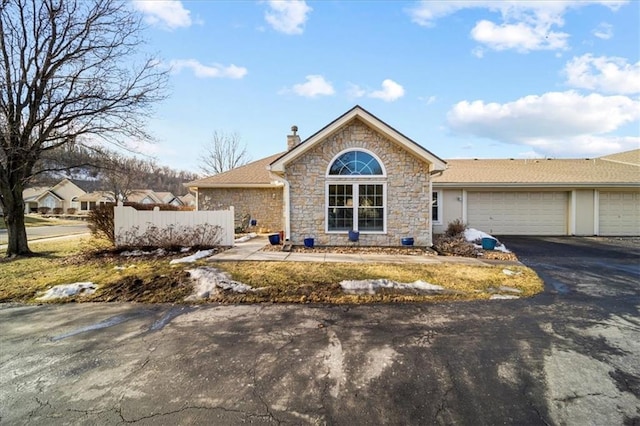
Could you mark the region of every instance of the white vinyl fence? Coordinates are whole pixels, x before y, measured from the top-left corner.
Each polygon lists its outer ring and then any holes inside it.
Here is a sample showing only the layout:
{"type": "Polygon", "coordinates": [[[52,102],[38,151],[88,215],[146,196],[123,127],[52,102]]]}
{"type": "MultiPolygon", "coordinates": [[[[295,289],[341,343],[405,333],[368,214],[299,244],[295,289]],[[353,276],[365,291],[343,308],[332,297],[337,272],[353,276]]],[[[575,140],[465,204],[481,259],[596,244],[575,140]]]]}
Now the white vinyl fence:
{"type": "Polygon", "coordinates": [[[157,207],[152,211],[137,210],[132,207],[119,205],[114,207],[114,232],[116,245],[122,245],[133,233],[141,234],[153,227],[162,230],[170,228],[176,229],[193,228],[203,225],[220,226],[220,246],[234,246],[234,208],[230,206],[230,210],[212,211],[161,211],[157,207]]]}

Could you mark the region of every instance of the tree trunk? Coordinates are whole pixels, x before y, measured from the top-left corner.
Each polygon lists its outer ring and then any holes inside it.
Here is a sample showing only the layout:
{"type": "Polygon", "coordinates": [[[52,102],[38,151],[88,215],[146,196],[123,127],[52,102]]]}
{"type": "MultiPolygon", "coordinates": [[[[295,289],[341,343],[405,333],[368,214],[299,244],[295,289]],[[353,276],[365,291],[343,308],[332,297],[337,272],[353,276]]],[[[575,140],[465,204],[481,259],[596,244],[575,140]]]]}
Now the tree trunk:
{"type": "Polygon", "coordinates": [[[4,207],[5,208],[4,215],[5,222],[7,226],[8,236],[8,244],[6,253],[7,257],[26,256],[34,254],[29,250],[25,226],[24,202],[22,198],[22,189],[20,185],[16,190],[11,191],[10,198],[4,207]]]}

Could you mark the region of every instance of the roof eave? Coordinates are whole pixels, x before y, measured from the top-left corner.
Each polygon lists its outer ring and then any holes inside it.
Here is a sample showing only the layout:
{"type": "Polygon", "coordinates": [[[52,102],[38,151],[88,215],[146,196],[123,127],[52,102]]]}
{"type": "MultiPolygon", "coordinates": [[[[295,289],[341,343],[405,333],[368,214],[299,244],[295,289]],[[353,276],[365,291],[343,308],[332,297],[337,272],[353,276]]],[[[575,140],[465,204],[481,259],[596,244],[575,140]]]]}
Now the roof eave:
{"type": "Polygon", "coordinates": [[[629,182],[594,182],[590,183],[578,182],[560,182],[556,183],[544,182],[472,182],[441,182],[433,181],[433,188],[493,188],[497,187],[502,188],[530,188],[534,187],[553,188],[613,188],[617,187],[624,188],[638,188],[638,184],[629,182]]]}
{"type": "Polygon", "coordinates": [[[234,184],[208,184],[204,183],[204,184],[193,185],[187,186],[188,184],[184,185],[190,189],[196,189],[203,188],[207,189],[218,188],[234,188],[238,189],[247,188],[275,188],[282,187],[282,184],[273,183],[265,184],[244,184],[240,183],[234,184]]]}

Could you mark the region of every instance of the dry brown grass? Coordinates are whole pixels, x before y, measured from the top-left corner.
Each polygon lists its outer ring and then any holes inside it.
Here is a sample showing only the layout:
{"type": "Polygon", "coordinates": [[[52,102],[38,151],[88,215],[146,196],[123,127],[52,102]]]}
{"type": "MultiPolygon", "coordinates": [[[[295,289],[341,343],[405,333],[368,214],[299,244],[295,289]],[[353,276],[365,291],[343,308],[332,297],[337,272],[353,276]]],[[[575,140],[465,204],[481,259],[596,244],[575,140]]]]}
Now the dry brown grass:
{"type": "Polygon", "coordinates": [[[41,256],[0,261],[0,302],[38,302],[35,298],[41,292],[54,285],[85,281],[92,281],[100,287],[94,295],[69,298],[60,301],[105,301],[170,302],[181,303],[194,289],[187,270],[200,265],[214,266],[229,273],[233,279],[259,290],[244,294],[227,292],[208,300],[226,303],[373,303],[487,299],[502,286],[518,289],[521,297],[531,296],[543,290],[543,283],[532,270],[523,266],[508,266],[514,275],[503,274],[503,266],[474,266],[455,263],[430,264],[275,262],[226,262],[168,265],[171,258],[185,256],[180,254],[163,257],[125,258],[104,250],[105,243],[94,239],[79,238],[62,241],[33,243],[31,247],[41,256]],[[363,280],[381,278],[407,283],[419,280],[442,286],[447,290],[444,294],[421,294],[415,291],[386,290],[374,295],[350,295],[343,292],[339,284],[342,280],[363,280]],[[114,269],[118,265],[126,269],[114,269]]]}

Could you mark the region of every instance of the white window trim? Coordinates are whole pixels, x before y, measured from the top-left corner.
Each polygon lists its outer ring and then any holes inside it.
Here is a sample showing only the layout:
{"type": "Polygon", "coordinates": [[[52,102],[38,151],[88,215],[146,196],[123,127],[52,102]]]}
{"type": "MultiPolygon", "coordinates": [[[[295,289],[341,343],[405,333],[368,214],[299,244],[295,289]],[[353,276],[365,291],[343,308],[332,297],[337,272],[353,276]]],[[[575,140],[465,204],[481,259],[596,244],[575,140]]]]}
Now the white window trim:
{"type": "Polygon", "coordinates": [[[440,189],[434,189],[430,192],[431,198],[429,214],[430,214],[431,222],[434,225],[443,225],[443,191],[440,189]],[[438,220],[434,220],[432,216],[433,198],[433,192],[437,193],[437,197],[438,203],[437,208],[438,216],[438,220]]]}
{"type": "MultiPolygon", "coordinates": [[[[387,205],[387,182],[378,180],[368,180],[366,176],[358,177],[350,176],[351,180],[345,183],[344,179],[327,180],[325,183],[325,204],[324,209],[325,233],[330,234],[348,234],[349,231],[333,230],[328,229],[329,222],[328,218],[329,198],[329,185],[351,185],[353,189],[352,192],[354,194],[353,217],[353,230],[359,232],[364,235],[382,235],[387,234],[388,206],[387,205]],[[358,216],[359,188],[360,185],[382,185],[383,195],[383,210],[384,214],[383,227],[383,231],[359,231],[358,226],[358,216]]],[[[337,177],[332,175],[332,178],[337,177]]]]}
{"type": "Polygon", "coordinates": [[[363,178],[386,178],[387,176],[386,169],[383,162],[381,160],[376,154],[366,149],[362,148],[349,148],[339,152],[338,154],[334,156],[328,164],[325,174],[327,179],[337,179],[339,180],[363,178]],[[329,173],[332,166],[337,159],[344,154],[353,151],[358,151],[366,153],[372,156],[377,161],[380,166],[382,170],[382,175],[330,175],[329,173]]]}

